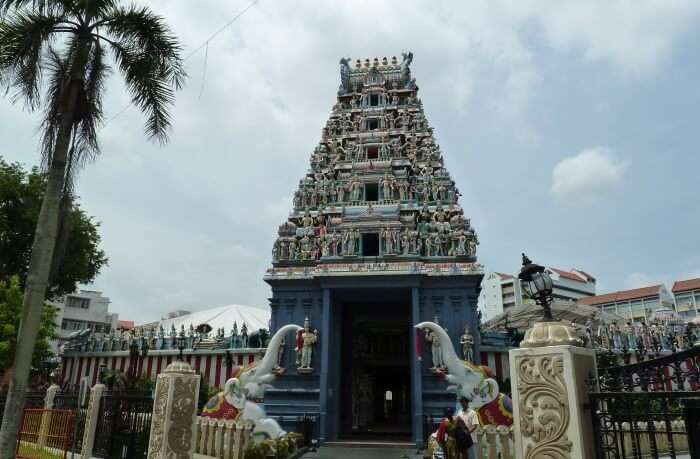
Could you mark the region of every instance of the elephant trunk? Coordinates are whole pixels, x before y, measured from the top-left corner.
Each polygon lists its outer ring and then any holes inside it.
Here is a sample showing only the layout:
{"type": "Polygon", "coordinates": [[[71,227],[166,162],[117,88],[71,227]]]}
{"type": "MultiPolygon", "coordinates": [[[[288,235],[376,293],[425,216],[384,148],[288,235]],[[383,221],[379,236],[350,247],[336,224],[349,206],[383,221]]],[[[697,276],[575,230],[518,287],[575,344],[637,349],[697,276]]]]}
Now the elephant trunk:
{"type": "Polygon", "coordinates": [[[419,330],[428,329],[435,333],[439,340],[442,352],[444,362],[448,369],[448,372],[453,375],[460,375],[465,372],[465,368],[455,351],[451,340],[443,328],[437,324],[428,321],[417,324],[415,328],[419,330]]]}
{"type": "Polygon", "coordinates": [[[257,373],[260,375],[270,374],[277,362],[278,354],[280,345],[286,334],[293,331],[295,334],[303,328],[295,324],[288,324],[281,327],[272,337],[267,348],[264,356],[257,368],[257,373]]]}

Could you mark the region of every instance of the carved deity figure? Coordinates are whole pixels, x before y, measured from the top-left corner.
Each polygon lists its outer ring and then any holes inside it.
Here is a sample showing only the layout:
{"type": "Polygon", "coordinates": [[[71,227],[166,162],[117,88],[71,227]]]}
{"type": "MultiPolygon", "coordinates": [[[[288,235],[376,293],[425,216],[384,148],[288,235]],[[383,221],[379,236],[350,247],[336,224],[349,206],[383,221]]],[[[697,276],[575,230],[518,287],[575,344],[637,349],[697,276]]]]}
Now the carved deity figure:
{"type": "Polygon", "coordinates": [[[307,317],[304,322],[304,327],[303,331],[298,332],[296,345],[297,359],[297,364],[299,369],[311,369],[313,350],[318,338],[318,330],[311,331],[309,320],[307,317]]]}
{"type": "Polygon", "coordinates": [[[460,344],[462,344],[463,358],[469,362],[473,362],[473,351],[474,339],[469,330],[469,326],[467,324],[464,329],[464,332],[460,338],[460,344]]]}
{"type": "Polygon", "coordinates": [[[384,254],[390,254],[394,253],[393,240],[392,234],[388,227],[385,227],[382,231],[381,235],[384,242],[384,254]]]}
{"type": "Polygon", "coordinates": [[[438,335],[430,329],[425,329],[425,339],[431,344],[432,358],[432,369],[439,369],[444,368],[444,364],[442,352],[440,339],[438,335]]]}

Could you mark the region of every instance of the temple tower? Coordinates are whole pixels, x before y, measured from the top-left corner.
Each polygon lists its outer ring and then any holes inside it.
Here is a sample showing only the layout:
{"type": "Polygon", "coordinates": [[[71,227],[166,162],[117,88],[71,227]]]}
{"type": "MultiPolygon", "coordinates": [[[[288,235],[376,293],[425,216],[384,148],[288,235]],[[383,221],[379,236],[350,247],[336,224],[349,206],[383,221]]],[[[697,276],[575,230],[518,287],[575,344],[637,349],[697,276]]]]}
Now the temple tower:
{"type": "Polygon", "coordinates": [[[295,348],[302,346],[301,340],[287,344],[279,359],[282,376],[264,398],[268,413],[288,423],[303,413],[318,416],[318,435],[321,441],[381,435],[423,443],[426,417],[440,417],[443,407],[455,404],[454,396],[444,391],[445,384],[432,359],[430,337],[413,331],[413,325],[426,320],[437,321],[447,330],[457,349],[463,349],[459,339],[468,334],[475,340],[471,353],[479,364],[477,302],[482,270],[476,259],[477,236],[459,203],[459,192],[444,163],[442,152],[426,119],[411,70],[412,53],[406,53],[400,62],[396,57],[340,61],[341,84],[329,118],[312,153],[309,170],[300,181],[288,219],[279,228],[272,252],[272,266],[264,276],[271,288],[272,329],[291,322],[301,324],[308,318],[309,337],[315,336],[310,365],[303,365],[295,348]]]}

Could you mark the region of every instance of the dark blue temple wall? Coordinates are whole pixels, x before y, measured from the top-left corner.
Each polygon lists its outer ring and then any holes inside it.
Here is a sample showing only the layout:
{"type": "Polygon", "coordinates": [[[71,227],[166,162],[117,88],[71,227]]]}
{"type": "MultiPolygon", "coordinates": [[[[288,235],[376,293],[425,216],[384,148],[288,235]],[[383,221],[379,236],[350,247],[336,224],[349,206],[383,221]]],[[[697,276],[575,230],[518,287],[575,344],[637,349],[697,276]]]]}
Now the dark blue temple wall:
{"type": "MultiPolygon", "coordinates": [[[[420,289],[419,308],[421,321],[434,321],[436,315],[441,326],[446,328],[458,355],[462,357],[461,345],[459,343],[465,325],[469,325],[471,334],[476,338],[474,353],[476,359],[480,357],[478,334],[477,304],[479,290],[478,279],[471,277],[466,279],[455,278],[428,280],[424,281],[420,289]]],[[[432,425],[436,426],[445,408],[450,406],[455,407],[456,398],[454,394],[446,392],[447,384],[443,377],[430,371],[432,356],[429,343],[422,341],[423,357],[421,363],[423,416],[427,416],[432,425]]]]}
{"type": "MultiPolygon", "coordinates": [[[[315,429],[315,435],[323,441],[336,439],[338,435],[338,422],[341,360],[339,355],[342,313],[337,296],[349,291],[380,293],[384,289],[405,289],[414,323],[431,320],[437,315],[441,325],[447,328],[456,350],[461,357],[460,337],[465,323],[470,325],[472,335],[476,337],[475,356],[479,356],[476,306],[481,275],[451,276],[431,278],[427,276],[397,276],[354,278],[333,278],[301,280],[277,280],[268,282],[272,285],[271,310],[272,331],[288,323],[302,324],[308,315],[312,328],[319,328],[319,340],[313,356],[314,373],[307,375],[296,374],[293,336],[288,337],[284,353],[285,373],[276,379],[273,389],[266,391],[265,406],[268,414],[278,420],[285,429],[296,430],[298,417],[306,414],[320,417],[315,429]]],[[[411,355],[414,416],[414,438],[419,445],[424,437],[425,416],[438,418],[444,407],[455,405],[455,396],[444,391],[447,385],[444,379],[430,372],[431,354],[428,342],[422,341],[423,360],[417,361],[415,348],[408,350],[411,355]]]]}
{"type": "MultiPolygon", "coordinates": [[[[319,410],[320,366],[320,345],[316,345],[312,365],[314,369],[313,374],[298,374],[296,369],[295,338],[291,333],[287,338],[282,360],[282,367],[286,369],[273,383],[274,388],[266,390],[265,399],[266,413],[279,421],[283,428],[292,431],[297,430],[297,418],[305,415],[318,416],[319,410]]],[[[321,326],[323,307],[323,294],[316,281],[285,281],[275,285],[270,299],[271,315],[271,327],[273,331],[284,325],[292,323],[302,326],[306,317],[309,318],[311,329],[318,328],[322,334],[321,326]]]]}

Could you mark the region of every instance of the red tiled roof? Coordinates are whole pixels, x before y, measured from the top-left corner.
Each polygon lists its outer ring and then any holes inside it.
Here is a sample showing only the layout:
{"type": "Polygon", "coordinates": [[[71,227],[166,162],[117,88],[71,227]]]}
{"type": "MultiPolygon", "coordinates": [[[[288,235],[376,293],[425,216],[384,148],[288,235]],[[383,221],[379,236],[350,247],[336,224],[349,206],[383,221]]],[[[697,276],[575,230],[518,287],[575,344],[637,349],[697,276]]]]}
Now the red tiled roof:
{"type": "Polygon", "coordinates": [[[691,279],[678,281],[674,282],[672,289],[672,293],[676,293],[693,290],[700,289],[700,278],[694,278],[696,279],[691,279]]]}
{"type": "Polygon", "coordinates": [[[583,279],[581,275],[575,273],[562,270],[561,270],[557,268],[549,267],[550,270],[556,273],[561,277],[579,282],[585,283],[586,281],[587,280],[583,279]]]}
{"type": "Polygon", "coordinates": [[[513,279],[514,277],[515,276],[511,276],[513,275],[497,272],[494,273],[503,279],[513,279]]]}
{"type": "Polygon", "coordinates": [[[586,277],[589,282],[596,282],[596,280],[593,276],[586,272],[578,269],[576,269],[572,270],[586,277]]]}
{"type": "Polygon", "coordinates": [[[593,305],[597,305],[643,298],[649,297],[658,296],[662,285],[658,284],[653,286],[645,287],[641,288],[614,292],[606,294],[583,298],[578,300],[578,304],[593,305]]]}
{"type": "Polygon", "coordinates": [[[126,320],[119,320],[118,323],[118,328],[124,329],[128,330],[134,328],[134,321],[126,320]]]}

